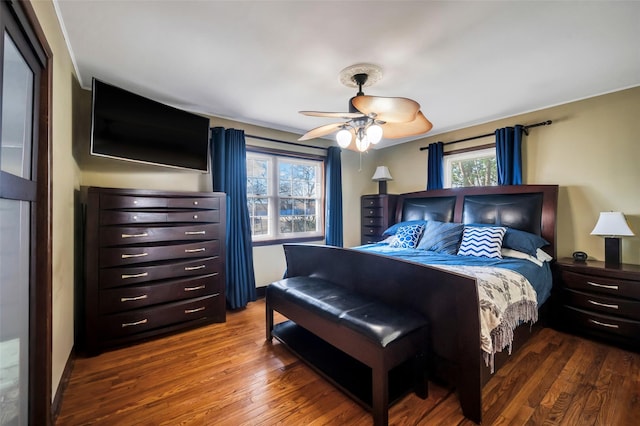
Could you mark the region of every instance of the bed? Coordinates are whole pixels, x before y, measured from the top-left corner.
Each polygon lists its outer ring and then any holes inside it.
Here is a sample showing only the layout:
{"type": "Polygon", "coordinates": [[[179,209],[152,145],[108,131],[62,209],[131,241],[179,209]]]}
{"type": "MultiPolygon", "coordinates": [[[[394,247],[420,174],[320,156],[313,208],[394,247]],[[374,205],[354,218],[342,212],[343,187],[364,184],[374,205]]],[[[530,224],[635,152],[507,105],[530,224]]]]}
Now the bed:
{"type": "Polygon", "coordinates": [[[381,268],[395,271],[385,284],[370,289],[363,284],[349,284],[393,304],[416,310],[427,318],[429,325],[429,350],[428,359],[431,376],[456,388],[464,415],[479,424],[482,417],[482,387],[508,360],[509,354],[523,345],[550,314],[552,278],[549,265],[556,254],[556,219],[558,187],[554,185],[520,185],[511,186],[448,189],[400,194],[395,218],[396,230],[389,230],[389,239],[383,243],[334,250],[324,247],[285,246],[289,275],[321,276],[333,282],[358,280],[365,283],[381,273],[381,268]],[[499,245],[507,242],[506,232],[521,234],[545,240],[545,244],[530,250],[519,247],[517,258],[487,260],[477,256],[460,256],[438,253],[426,260],[424,251],[405,247],[392,247],[392,242],[401,228],[413,225],[420,221],[425,221],[424,233],[429,223],[456,225],[463,228],[462,240],[464,244],[466,229],[505,229],[499,245]],[[515,284],[526,297],[511,297],[517,315],[509,315],[509,324],[492,325],[489,331],[484,330],[485,301],[478,271],[497,267],[513,276],[520,277],[515,284]],[[455,257],[472,259],[466,266],[455,265],[455,257]],[[536,285],[532,293],[522,281],[536,285]],[[347,269],[357,264],[358,274],[347,269]],[[404,268],[412,270],[414,275],[404,273],[404,268]],[[418,272],[415,268],[416,264],[422,265],[418,272]],[[411,279],[418,274],[421,279],[411,279]]]}

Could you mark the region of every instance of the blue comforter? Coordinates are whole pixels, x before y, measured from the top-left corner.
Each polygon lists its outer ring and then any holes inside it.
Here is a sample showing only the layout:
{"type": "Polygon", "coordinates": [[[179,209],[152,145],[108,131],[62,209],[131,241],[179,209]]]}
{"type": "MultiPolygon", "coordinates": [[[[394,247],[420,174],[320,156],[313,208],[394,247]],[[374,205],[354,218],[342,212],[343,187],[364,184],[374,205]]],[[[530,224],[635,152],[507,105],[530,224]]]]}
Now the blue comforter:
{"type": "Polygon", "coordinates": [[[502,268],[512,270],[521,274],[528,280],[536,292],[538,306],[542,305],[545,301],[549,298],[552,286],[552,273],[549,265],[546,261],[543,266],[539,266],[528,260],[513,258],[494,259],[471,256],[463,256],[444,254],[429,251],[413,249],[391,248],[388,244],[382,243],[378,243],[355,247],[354,249],[395,257],[412,262],[430,265],[452,265],[481,266],[502,268]]]}

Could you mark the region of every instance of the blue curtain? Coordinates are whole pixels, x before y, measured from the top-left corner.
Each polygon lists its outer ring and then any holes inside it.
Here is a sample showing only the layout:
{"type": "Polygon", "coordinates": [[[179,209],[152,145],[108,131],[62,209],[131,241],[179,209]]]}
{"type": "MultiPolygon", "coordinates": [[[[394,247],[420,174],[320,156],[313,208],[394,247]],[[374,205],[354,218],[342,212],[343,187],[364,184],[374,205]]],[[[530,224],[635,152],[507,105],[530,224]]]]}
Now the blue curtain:
{"type": "Polygon", "coordinates": [[[523,131],[523,126],[517,125],[514,127],[507,127],[495,130],[496,146],[496,154],[498,181],[498,185],[518,185],[522,184],[522,155],[521,155],[523,131]]]}
{"type": "Polygon", "coordinates": [[[213,187],[213,191],[227,193],[226,260],[226,297],[228,306],[233,309],[246,307],[247,303],[256,300],[256,294],[249,215],[247,204],[247,191],[246,152],[244,131],[219,127],[214,127],[212,131],[211,150],[211,160],[213,187]]]}
{"type": "Polygon", "coordinates": [[[427,190],[438,189],[443,189],[443,148],[444,144],[442,142],[430,143],[428,149],[428,167],[427,186],[427,190]]]}
{"type": "Polygon", "coordinates": [[[325,234],[326,244],[339,247],[343,247],[343,219],[342,196],[341,161],[341,148],[333,146],[328,148],[325,170],[326,206],[325,221],[326,219],[325,234]]]}

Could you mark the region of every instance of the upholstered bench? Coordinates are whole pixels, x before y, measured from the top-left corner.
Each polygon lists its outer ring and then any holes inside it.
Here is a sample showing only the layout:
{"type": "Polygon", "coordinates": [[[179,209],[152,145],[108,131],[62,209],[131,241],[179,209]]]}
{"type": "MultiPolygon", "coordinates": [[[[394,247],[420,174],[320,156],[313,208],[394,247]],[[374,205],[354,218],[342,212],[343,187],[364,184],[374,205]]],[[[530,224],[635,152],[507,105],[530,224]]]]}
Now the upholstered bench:
{"type": "Polygon", "coordinates": [[[388,421],[389,391],[389,370],[409,360],[414,359],[414,392],[423,399],[428,396],[428,380],[425,356],[427,352],[427,322],[421,315],[410,310],[398,308],[320,278],[303,276],[282,279],[266,287],[266,336],[268,341],[272,341],[274,326],[274,311],[280,312],[289,319],[341,351],[371,368],[372,380],[371,407],[375,425],[386,425],[388,421]]]}

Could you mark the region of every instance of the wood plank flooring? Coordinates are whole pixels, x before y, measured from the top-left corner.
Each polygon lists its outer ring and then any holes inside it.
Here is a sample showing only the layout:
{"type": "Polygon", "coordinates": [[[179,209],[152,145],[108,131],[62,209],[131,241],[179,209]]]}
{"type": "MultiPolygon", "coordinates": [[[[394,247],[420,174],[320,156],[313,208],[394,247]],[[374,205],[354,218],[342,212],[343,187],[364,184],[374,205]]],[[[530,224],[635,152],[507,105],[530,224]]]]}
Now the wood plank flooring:
{"type": "MultiPolygon", "coordinates": [[[[227,314],[227,323],[208,326],[102,354],[94,358],[77,358],[63,401],[56,425],[343,425],[372,425],[370,414],[324,380],[275,341],[272,345],[265,342],[264,299],[250,304],[247,309],[227,314]]],[[[488,382],[483,391],[483,425],[638,425],[640,421],[640,354],[627,351],[549,329],[544,329],[488,382]]],[[[429,399],[423,400],[411,394],[390,408],[389,416],[391,425],[473,425],[462,416],[456,392],[431,383],[429,399]]]]}

